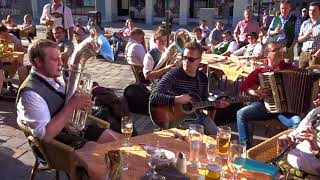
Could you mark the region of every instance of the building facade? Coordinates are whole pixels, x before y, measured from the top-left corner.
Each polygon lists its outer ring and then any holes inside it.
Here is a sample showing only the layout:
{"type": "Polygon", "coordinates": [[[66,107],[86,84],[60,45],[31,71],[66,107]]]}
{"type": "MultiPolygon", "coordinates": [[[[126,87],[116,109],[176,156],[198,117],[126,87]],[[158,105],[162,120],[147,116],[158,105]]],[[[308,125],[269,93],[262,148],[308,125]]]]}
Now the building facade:
{"type": "MultiPolygon", "coordinates": [[[[184,26],[188,25],[188,23],[197,22],[201,19],[206,19],[211,24],[218,20],[224,21],[226,25],[234,26],[237,22],[243,18],[243,10],[249,5],[253,7],[256,16],[259,17],[265,9],[269,9],[271,13],[278,10],[280,0],[168,0],[169,4],[168,3],[169,8],[173,14],[174,19],[174,23],[184,26]]],[[[130,18],[144,21],[148,24],[158,23],[164,20],[165,13],[164,0],[61,0],[72,9],[72,13],[76,16],[86,16],[88,11],[96,10],[101,12],[102,19],[102,23],[105,23],[130,18]]],[[[43,6],[51,1],[49,0],[0,0],[0,17],[2,19],[9,14],[22,18],[24,14],[32,14],[34,21],[38,22],[41,15],[43,6]]],[[[300,9],[303,7],[307,7],[311,0],[292,0],[293,4],[296,4],[300,9]]]]}

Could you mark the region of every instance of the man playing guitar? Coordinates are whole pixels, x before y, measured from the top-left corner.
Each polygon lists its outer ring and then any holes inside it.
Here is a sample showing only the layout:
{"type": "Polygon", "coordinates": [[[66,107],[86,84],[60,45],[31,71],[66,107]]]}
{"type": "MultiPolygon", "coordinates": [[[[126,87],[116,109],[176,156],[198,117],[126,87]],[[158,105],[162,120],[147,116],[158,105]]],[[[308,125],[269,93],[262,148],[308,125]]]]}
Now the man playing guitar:
{"type": "MultiPolygon", "coordinates": [[[[202,49],[200,44],[193,42],[188,42],[185,47],[183,55],[183,65],[170,70],[163,76],[153,92],[152,93],[149,100],[151,108],[150,112],[152,117],[152,106],[158,106],[167,105],[172,107],[178,105],[183,105],[193,102],[192,98],[189,94],[194,94],[200,97],[201,101],[207,101],[208,93],[207,89],[208,83],[207,75],[203,72],[198,70],[201,61],[202,49]]],[[[192,124],[200,124],[204,126],[205,135],[215,134],[217,131],[217,127],[214,121],[201,111],[195,111],[196,117],[194,121],[191,121],[192,124]]],[[[222,100],[215,104],[215,107],[223,108],[228,106],[230,104],[227,102],[222,100]]],[[[187,122],[183,122],[181,125],[186,128],[187,122]]],[[[169,121],[169,117],[162,121],[169,121]]],[[[155,123],[153,116],[152,119],[155,123]]],[[[171,120],[174,121],[175,119],[171,120]]]]}

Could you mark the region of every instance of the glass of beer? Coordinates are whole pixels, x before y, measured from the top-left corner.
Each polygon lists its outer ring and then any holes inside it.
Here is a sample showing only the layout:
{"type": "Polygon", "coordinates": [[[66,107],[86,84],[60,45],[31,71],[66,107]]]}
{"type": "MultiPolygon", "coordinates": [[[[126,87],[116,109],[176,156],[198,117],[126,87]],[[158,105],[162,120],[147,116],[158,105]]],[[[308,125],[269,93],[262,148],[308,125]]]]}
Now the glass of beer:
{"type": "Polygon", "coordinates": [[[207,168],[205,171],[205,180],[219,180],[221,176],[221,173],[222,169],[220,165],[216,164],[209,164],[208,163],[207,168]]]}
{"type": "Polygon", "coordinates": [[[193,124],[189,126],[189,132],[190,150],[190,154],[189,161],[191,166],[194,167],[200,167],[199,155],[200,151],[201,145],[203,141],[204,127],[201,125],[195,124],[193,124]]]}
{"type": "MultiPolygon", "coordinates": [[[[132,135],[133,129],[133,124],[132,119],[128,116],[123,116],[121,120],[121,130],[122,134],[125,138],[123,145],[125,147],[129,147],[130,145],[129,140],[132,135]]],[[[128,170],[128,165],[127,161],[128,157],[128,153],[126,150],[125,154],[124,161],[122,168],[122,170],[128,170]]]]}
{"type": "Polygon", "coordinates": [[[125,138],[125,140],[123,144],[123,146],[128,147],[130,145],[129,140],[132,134],[133,130],[133,123],[130,117],[128,116],[124,116],[123,118],[122,116],[121,123],[121,130],[122,134],[125,138]]]}
{"type": "Polygon", "coordinates": [[[222,127],[218,127],[217,140],[218,138],[218,155],[222,156],[223,157],[227,157],[228,153],[228,149],[230,144],[231,134],[231,128],[226,126],[220,126],[222,127]]]}

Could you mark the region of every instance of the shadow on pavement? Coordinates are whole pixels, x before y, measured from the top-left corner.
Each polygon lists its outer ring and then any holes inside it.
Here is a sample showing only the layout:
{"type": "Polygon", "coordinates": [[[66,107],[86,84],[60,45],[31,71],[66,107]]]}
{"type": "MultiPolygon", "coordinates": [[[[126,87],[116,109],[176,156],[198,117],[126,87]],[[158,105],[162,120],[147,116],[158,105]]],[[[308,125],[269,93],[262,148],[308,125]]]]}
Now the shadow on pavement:
{"type": "Polygon", "coordinates": [[[0,147],[0,170],[1,168],[0,175],[0,179],[3,180],[13,180],[11,179],[19,180],[26,179],[26,177],[28,177],[32,168],[30,165],[27,165],[22,162],[19,160],[11,156],[15,155],[14,154],[14,151],[11,149],[4,147],[0,147]]]}

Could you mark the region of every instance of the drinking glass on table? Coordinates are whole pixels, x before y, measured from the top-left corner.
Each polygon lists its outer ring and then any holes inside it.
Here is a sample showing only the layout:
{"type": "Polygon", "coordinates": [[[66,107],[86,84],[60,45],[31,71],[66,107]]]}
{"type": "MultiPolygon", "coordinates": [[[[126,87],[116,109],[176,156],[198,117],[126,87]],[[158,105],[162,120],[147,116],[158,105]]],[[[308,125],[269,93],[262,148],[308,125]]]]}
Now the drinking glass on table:
{"type": "MultiPolygon", "coordinates": [[[[133,130],[133,126],[132,119],[128,116],[124,116],[123,118],[122,116],[121,123],[121,131],[123,135],[125,138],[125,140],[123,144],[124,147],[129,147],[130,145],[129,140],[132,134],[133,130]]],[[[128,168],[127,160],[128,152],[125,152],[125,157],[123,166],[123,170],[127,170],[128,168]]]]}
{"type": "Polygon", "coordinates": [[[228,154],[228,166],[233,174],[233,178],[236,179],[238,178],[238,174],[242,169],[244,161],[241,159],[244,158],[246,155],[246,145],[241,142],[237,142],[235,139],[230,145],[229,151],[228,154]]]}
{"type": "Polygon", "coordinates": [[[231,128],[226,126],[220,126],[222,127],[218,127],[217,140],[218,138],[218,154],[222,157],[227,157],[228,153],[228,149],[230,144],[231,134],[231,128]]]}
{"type": "Polygon", "coordinates": [[[130,145],[129,140],[132,135],[133,129],[133,124],[132,119],[128,116],[124,116],[123,118],[122,116],[121,123],[121,130],[122,134],[125,138],[125,140],[123,144],[123,146],[128,147],[130,145]]]}
{"type": "Polygon", "coordinates": [[[216,158],[218,150],[217,141],[217,136],[215,135],[211,135],[206,137],[206,143],[205,141],[206,148],[205,148],[206,150],[207,164],[213,164],[216,158]]]}
{"type": "Polygon", "coordinates": [[[200,151],[201,145],[203,141],[204,127],[201,125],[195,124],[193,124],[189,126],[189,132],[190,150],[190,154],[189,161],[191,166],[196,167],[200,167],[199,155],[200,151]]]}
{"type": "Polygon", "coordinates": [[[150,155],[148,165],[149,163],[149,165],[151,169],[151,173],[150,171],[147,175],[147,179],[150,180],[163,180],[167,179],[163,176],[156,173],[155,169],[159,163],[161,156],[162,153],[161,150],[158,145],[157,145],[152,153],[148,154],[150,155]]]}

